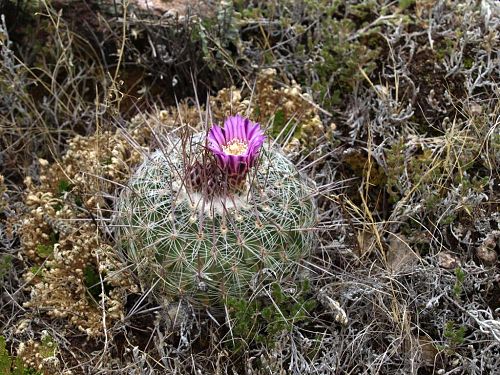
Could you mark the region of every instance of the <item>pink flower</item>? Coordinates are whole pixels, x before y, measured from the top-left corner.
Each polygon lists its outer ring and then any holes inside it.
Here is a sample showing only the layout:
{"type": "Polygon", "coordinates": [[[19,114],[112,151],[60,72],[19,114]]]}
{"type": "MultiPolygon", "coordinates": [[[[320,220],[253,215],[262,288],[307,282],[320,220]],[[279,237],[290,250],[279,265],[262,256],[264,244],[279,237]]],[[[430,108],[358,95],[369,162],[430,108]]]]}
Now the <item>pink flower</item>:
{"type": "Polygon", "coordinates": [[[223,129],[216,125],[210,129],[208,134],[209,148],[214,154],[221,168],[231,176],[239,176],[244,177],[249,169],[253,166],[258,156],[260,149],[266,138],[259,124],[252,121],[239,115],[229,117],[225,120],[223,129]]]}

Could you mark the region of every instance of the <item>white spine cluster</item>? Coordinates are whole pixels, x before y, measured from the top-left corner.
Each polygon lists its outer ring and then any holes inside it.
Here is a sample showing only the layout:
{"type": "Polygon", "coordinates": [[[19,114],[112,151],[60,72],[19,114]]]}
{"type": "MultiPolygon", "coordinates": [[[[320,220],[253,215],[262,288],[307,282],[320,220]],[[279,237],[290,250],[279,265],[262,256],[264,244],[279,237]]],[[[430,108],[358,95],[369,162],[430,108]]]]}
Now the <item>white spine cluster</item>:
{"type": "MultiPolygon", "coordinates": [[[[137,268],[137,272],[145,289],[153,286],[156,293],[173,298],[182,296],[207,305],[223,300],[228,297],[242,297],[249,289],[251,283],[260,272],[272,273],[278,278],[293,278],[302,260],[309,255],[314,241],[314,228],[317,219],[311,184],[300,176],[294,165],[278,150],[265,147],[261,150],[260,161],[249,175],[246,188],[238,193],[221,192],[209,198],[203,192],[191,192],[185,176],[188,160],[177,143],[168,150],[157,151],[140,166],[119,198],[117,206],[118,213],[117,228],[118,240],[126,255],[137,268]]],[[[199,153],[202,148],[200,144],[191,146],[191,152],[199,153]]]]}

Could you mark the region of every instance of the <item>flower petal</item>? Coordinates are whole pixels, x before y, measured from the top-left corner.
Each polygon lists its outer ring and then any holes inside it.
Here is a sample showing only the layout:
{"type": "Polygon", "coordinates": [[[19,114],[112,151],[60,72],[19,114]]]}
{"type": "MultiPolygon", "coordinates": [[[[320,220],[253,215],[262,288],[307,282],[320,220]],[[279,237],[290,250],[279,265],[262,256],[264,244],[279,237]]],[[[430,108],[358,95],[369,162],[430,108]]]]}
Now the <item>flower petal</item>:
{"type": "Polygon", "coordinates": [[[226,142],[228,142],[234,138],[233,131],[233,122],[232,117],[229,117],[224,123],[223,131],[226,139],[226,142]]]}
{"type": "Polygon", "coordinates": [[[223,132],[223,131],[219,126],[215,125],[213,125],[208,134],[208,140],[212,145],[214,147],[218,149],[222,150],[222,147],[226,142],[223,132]]]}
{"type": "Polygon", "coordinates": [[[250,167],[252,167],[261,147],[264,142],[266,137],[259,123],[255,123],[250,120],[239,115],[229,116],[225,121],[223,129],[215,125],[209,130],[208,139],[210,143],[209,148],[214,154],[221,168],[231,175],[238,175],[244,177],[250,167]],[[228,146],[232,141],[237,141],[242,143],[246,146],[241,148],[241,152],[235,154],[235,148],[232,146],[230,152],[228,146]]]}
{"type": "Polygon", "coordinates": [[[256,135],[260,133],[258,132],[262,133],[262,132],[260,128],[260,124],[256,123],[249,123],[247,131],[247,138],[249,141],[256,135]]]}

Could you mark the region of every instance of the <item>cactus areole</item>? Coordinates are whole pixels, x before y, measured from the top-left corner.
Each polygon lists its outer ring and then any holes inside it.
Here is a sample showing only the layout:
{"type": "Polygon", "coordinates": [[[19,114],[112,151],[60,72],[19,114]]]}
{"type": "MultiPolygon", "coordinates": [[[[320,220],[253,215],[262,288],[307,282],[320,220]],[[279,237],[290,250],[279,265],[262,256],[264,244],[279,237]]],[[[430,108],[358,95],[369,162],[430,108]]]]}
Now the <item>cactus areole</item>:
{"type": "Polygon", "coordinates": [[[157,296],[169,299],[185,298],[192,302],[210,306],[223,302],[229,297],[243,298],[247,293],[256,292],[269,280],[269,275],[278,282],[294,282],[301,268],[302,262],[310,254],[315,236],[312,230],[317,220],[311,182],[301,176],[293,164],[277,149],[264,144],[266,138],[259,124],[237,115],[227,118],[223,127],[213,126],[207,136],[195,135],[189,141],[171,140],[170,145],[151,154],[134,173],[127,187],[121,193],[117,202],[117,234],[119,245],[134,267],[145,290],[151,288],[157,296]]]}

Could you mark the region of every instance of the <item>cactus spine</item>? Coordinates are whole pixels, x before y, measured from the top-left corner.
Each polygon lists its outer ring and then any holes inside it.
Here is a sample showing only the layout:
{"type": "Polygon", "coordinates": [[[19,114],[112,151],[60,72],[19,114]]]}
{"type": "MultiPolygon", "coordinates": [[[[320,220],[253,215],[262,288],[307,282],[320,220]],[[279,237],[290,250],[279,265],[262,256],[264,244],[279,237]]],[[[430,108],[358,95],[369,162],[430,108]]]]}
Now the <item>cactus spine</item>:
{"type": "Polygon", "coordinates": [[[316,212],[310,184],[300,176],[293,164],[277,149],[265,146],[261,149],[258,162],[246,172],[243,185],[240,177],[237,190],[220,181],[224,174],[214,175],[214,158],[207,154],[205,140],[195,136],[188,147],[178,141],[166,150],[155,152],[136,170],[127,188],[121,193],[117,205],[118,214],[117,231],[119,243],[133,264],[144,288],[154,286],[155,293],[172,298],[182,297],[206,305],[222,302],[228,297],[242,297],[251,289],[257,287],[259,277],[263,272],[272,274],[279,279],[294,277],[302,260],[310,254],[315,235],[311,229],[316,224],[316,212]],[[193,180],[193,166],[198,166],[198,172],[193,180]]]}

